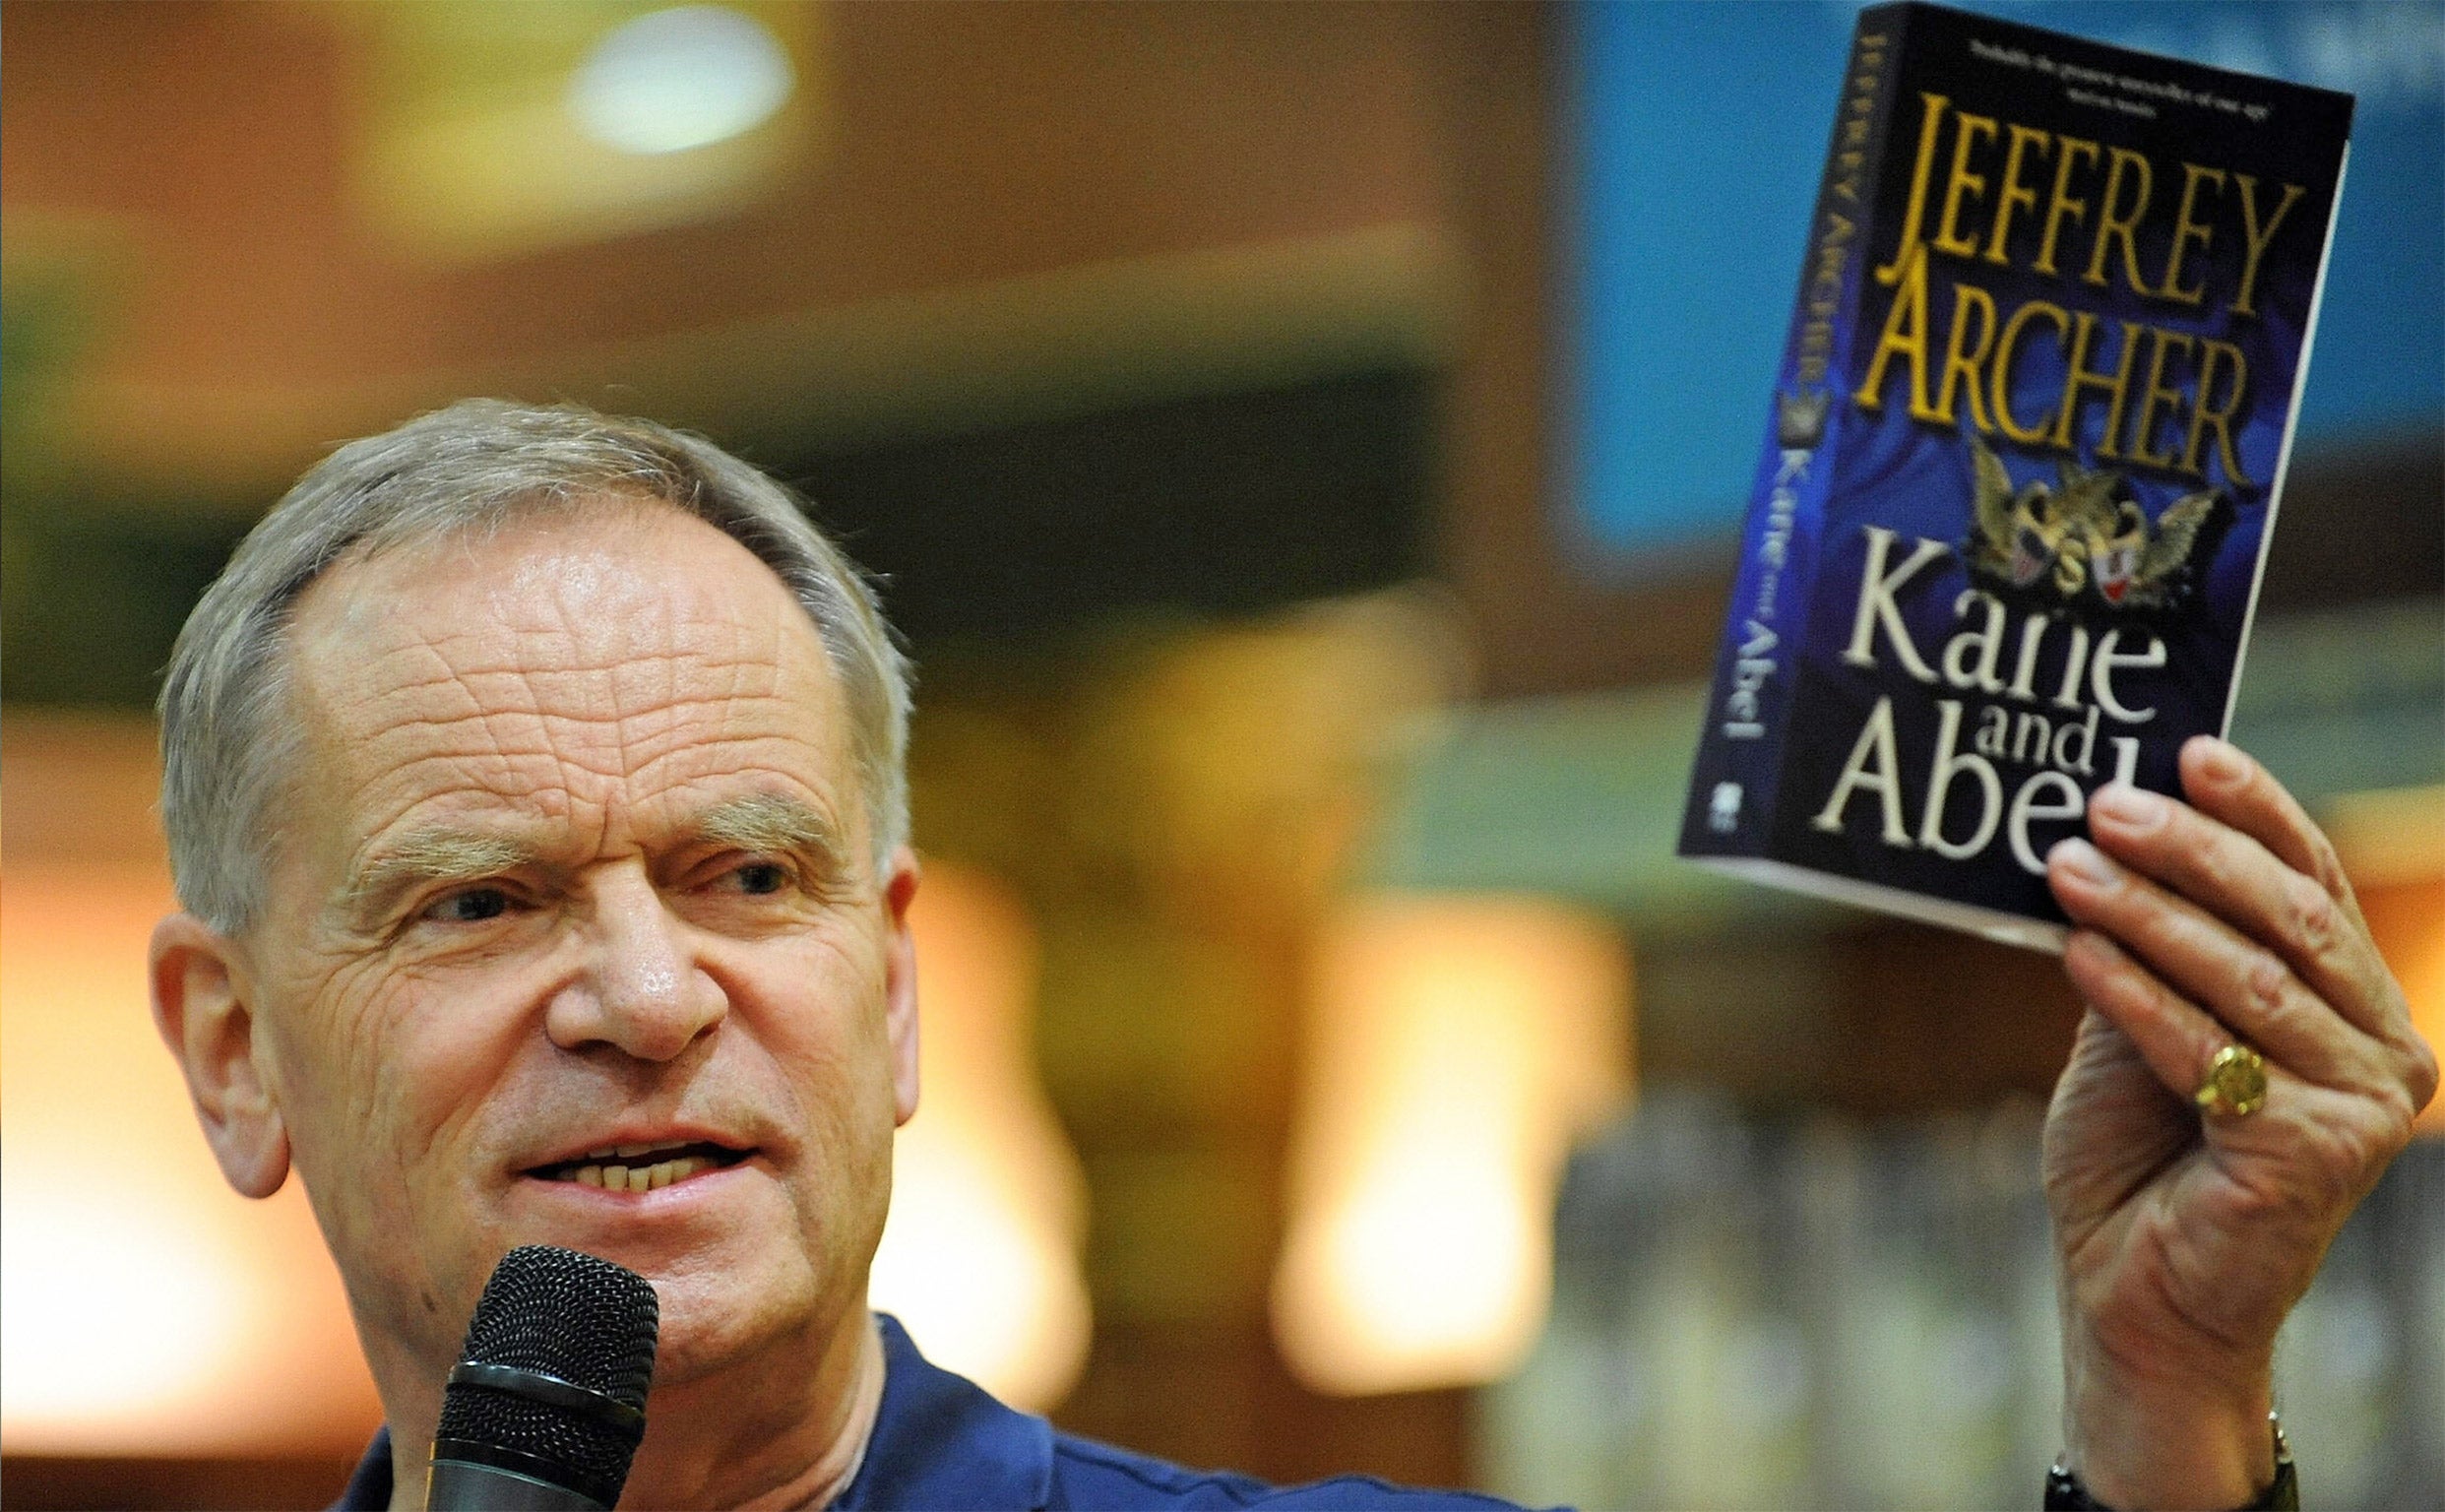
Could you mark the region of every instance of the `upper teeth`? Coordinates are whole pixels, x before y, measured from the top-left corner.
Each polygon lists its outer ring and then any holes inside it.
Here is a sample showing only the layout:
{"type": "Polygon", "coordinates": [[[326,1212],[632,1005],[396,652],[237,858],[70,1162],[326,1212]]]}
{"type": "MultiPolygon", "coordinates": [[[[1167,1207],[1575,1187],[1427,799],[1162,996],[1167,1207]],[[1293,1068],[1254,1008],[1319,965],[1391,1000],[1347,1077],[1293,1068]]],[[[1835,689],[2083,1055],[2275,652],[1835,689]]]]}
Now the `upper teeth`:
{"type": "Polygon", "coordinates": [[[660,1188],[710,1167],[715,1164],[706,1157],[691,1156],[650,1165],[595,1164],[591,1155],[587,1163],[564,1171],[555,1178],[612,1190],[644,1191],[660,1188]]]}
{"type": "Polygon", "coordinates": [[[596,1162],[614,1159],[630,1159],[665,1147],[654,1144],[624,1144],[619,1146],[606,1147],[587,1152],[583,1160],[596,1162]]]}

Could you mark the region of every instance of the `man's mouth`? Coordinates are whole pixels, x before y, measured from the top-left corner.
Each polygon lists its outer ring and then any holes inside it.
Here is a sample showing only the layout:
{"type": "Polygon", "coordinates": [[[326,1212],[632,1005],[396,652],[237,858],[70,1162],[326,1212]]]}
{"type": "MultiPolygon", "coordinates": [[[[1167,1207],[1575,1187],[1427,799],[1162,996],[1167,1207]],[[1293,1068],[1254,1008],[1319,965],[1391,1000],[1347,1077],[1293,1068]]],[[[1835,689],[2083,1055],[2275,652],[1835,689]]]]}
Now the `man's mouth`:
{"type": "Polygon", "coordinates": [[[538,1179],[572,1182],[612,1191],[643,1192],[662,1188],[700,1173],[733,1165],[746,1158],[748,1153],[706,1142],[661,1144],[635,1144],[604,1147],[568,1160],[533,1168],[526,1173],[538,1179]]]}

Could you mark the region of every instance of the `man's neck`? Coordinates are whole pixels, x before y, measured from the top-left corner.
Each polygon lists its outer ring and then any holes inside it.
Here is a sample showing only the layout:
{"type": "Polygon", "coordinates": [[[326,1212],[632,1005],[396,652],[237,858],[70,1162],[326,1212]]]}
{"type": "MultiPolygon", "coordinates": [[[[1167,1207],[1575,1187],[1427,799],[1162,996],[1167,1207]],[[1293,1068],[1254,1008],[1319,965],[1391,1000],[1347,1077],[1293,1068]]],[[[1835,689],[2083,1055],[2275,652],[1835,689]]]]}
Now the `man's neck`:
{"type": "MultiPolygon", "coordinates": [[[[632,1469],[621,1503],[630,1506],[821,1510],[845,1492],[858,1471],[879,1411],[886,1369],[879,1332],[871,1313],[862,1309],[827,1348],[784,1360],[768,1365],[656,1390],[650,1403],[648,1431],[632,1469]]],[[[412,1440],[401,1437],[395,1416],[392,1512],[415,1512],[422,1507],[424,1476],[412,1440]]]]}

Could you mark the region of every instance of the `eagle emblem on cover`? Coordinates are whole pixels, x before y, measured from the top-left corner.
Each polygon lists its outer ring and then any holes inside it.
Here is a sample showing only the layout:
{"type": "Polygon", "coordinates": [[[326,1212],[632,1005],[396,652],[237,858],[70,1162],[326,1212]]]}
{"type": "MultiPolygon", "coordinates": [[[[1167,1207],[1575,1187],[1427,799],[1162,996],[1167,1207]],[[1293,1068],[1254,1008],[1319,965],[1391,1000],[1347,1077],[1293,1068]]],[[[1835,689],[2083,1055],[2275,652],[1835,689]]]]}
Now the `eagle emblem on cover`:
{"type": "Polygon", "coordinates": [[[2110,610],[2174,608],[2188,594],[2194,557],[2202,537],[2226,510],[2225,496],[2215,488],[2193,492],[2171,503],[2152,525],[2121,472],[2061,462],[2054,485],[2034,479],[2015,487],[2000,458],[1975,435],[1968,437],[1974,465],[1972,530],[1964,553],[1972,572],[1999,586],[2071,603],[2092,592],[2110,610]]]}

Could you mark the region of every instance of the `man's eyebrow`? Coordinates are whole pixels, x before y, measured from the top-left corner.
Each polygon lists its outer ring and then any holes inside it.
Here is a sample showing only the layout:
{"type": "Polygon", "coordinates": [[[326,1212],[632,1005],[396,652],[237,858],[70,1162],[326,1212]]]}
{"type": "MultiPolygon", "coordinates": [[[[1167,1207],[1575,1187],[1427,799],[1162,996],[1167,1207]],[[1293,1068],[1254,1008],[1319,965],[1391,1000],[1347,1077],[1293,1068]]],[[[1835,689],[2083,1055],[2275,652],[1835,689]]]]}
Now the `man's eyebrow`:
{"type": "Polygon", "coordinates": [[[836,822],[810,805],[792,797],[758,793],[726,800],[706,811],[696,825],[699,835],[709,841],[741,850],[770,853],[811,852],[832,865],[845,866],[848,860],[846,844],[836,822]]]}
{"type": "Polygon", "coordinates": [[[476,880],[532,863],[538,853],[531,844],[507,836],[446,827],[415,830],[390,843],[356,871],[344,896],[344,907],[352,917],[379,911],[402,893],[426,884],[476,880]]]}

